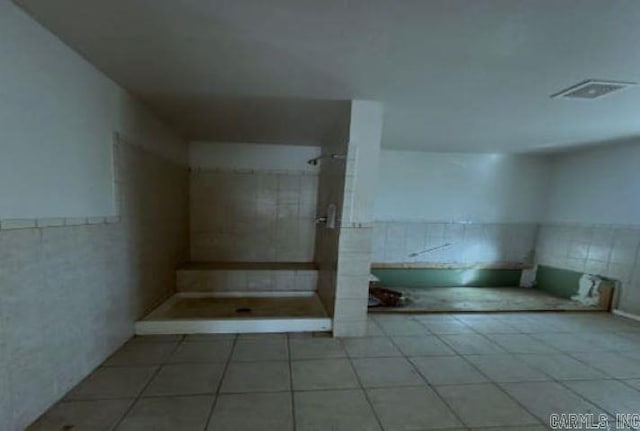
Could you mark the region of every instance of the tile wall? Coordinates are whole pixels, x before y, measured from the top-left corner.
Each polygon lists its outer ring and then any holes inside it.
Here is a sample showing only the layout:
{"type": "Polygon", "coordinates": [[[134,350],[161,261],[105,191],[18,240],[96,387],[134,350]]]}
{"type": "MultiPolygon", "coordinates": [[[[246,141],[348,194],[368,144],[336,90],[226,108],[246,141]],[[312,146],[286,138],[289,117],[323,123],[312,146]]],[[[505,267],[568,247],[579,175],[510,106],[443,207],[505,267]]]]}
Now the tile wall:
{"type": "Polygon", "coordinates": [[[181,292],[246,292],[303,291],[312,292],[317,290],[318,271],[313,269],[305,270],[219,270],[201,270],[185,269],[177,271],[177,290],[181,292]]]}
{"type": "Polygon", "coordinates": [[[538,224],[491,224],[469,223],[440,223],[387,221],[375,223],[373,229],[372,259],[374,263],[421,263],[450,264],[497,263],[516,263],[531,264],[533,260],[538,224]],[[420,253],[414,257],[410,255],[414,253],[420,253]]]}
{"type": "MultiPolygon", "coordinates": [[[[329,229],[324,223],[320,223],[315,226],[316,236],[314,259],[318,267],[318,294],[329,315],[333,316],[335,303],[339,237],[340,228],[329,229]]],[[[338,214],[337,227],[341,222],[341,218],[344,194],[346,167],[344,160],[334,159],[323,159],[320,163],[320,171],[318,179],[318,214],[323,216],[327,214],[327,208],[330,203],[336,205],[336,214],[338,214]]],[[[346,154],[349,129],[349,115],[345,113],[343,123],[336,125],[332,135],[327,137],[322,149],[322,154],[326,156],[332,154],[346,154]]]]}
{"type": "Polygon", "coordinates": [[[619,281],[618,307],[623,311],[640,315],[640,226],[605,225],[563,224],[545,224],[541,226],[537,241],[536,258],[537,263],[555,267],[605,276],[619,281]]]}
{"type": "Polygon", "coordinates": [[[314,255],[316,205],[318,185],[318,176],[312,173],[299,171],[259,171],[241,170],[229,171],[194,169],[190,175],[191,261],[301,262],[312,262],[314,255]]]}
{"type": "Polygon", "coordinates": [[[343,337],[364,336],[367,330],[367,310],[373,224],[373,205],[381,140],[383,110],[381,103],[368,101],[352,101],[350,132],[344,178],[344,188],[342,210],[342,218],[339,231],[338,254],[336,275],[335,304],[333,316],[333,336],[343,337]]]}
{"type": "Polygon", "coordinates": [[[91,371],[132,335],[134,321],[169,296],[174,290],[175,268],[188,258],[187,169],[139,148],[122,143],[116,145],[117,176],[120,213],[118,217],[96,217],[35,221],[31,220],[0,222],[0,357],[0,413],[8,424],[5,429],[22,429],[91,371]]]}

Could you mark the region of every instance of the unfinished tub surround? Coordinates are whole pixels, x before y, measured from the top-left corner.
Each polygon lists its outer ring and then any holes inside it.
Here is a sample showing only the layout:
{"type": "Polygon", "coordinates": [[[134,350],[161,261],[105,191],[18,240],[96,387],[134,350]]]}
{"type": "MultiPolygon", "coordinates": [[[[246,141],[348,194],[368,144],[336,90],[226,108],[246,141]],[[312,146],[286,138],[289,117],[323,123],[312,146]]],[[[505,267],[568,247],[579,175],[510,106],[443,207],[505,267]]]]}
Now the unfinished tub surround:
{"type": "Polygon", "coordinates": [[[538,227],[536,223],[480,223],[476,222],[462,223],[391,221],[380,221],[375,223],[373,231],[373,262],[386,264],[417,263],[471,265],[503,264],[507,266],[511,264],[529,265],[533,263],[538,227]]]}
{"type": "Polygon", "coordinates": [[[640,214],[640,203],[637,192],[637,186],[640,182],[640,145],[633,142],[601,148],[582,150],[553,157],[550,176],[554,185],[550,190],[546,216],[538,238],[536,257],[538,263],[564,269],[600,275],[618,281],[618,294],[613,303],[619,311],[636,318],[640,318],[640,214]]]}
{"type": "Polygon", "coordinates": [[[466,287],[453,286],[443,287],[403,287],[400,291],[405,298],[406,302],[402,307],[382,307],[370,309],[376,313],[420,313],[424,312],[435,313],[470,312],[495,312],[576,311],[591,312],[609,310],[611,296],[604,297],[602,304],[593,306],[586,306],[571,299],[537,289],[518,287],[488,287],[484,286],[466,287]]]}
{"type": "Polygon", "coordinates": [[[541,226],[537,244],[536,262],[540,265],[546,265],[551,267],[583,273],[594,274],[615,280],[619,290],[616,294],[615,302],[621,310],[631,313],[640,314],[640,281],[638,277],[638,272],[640,265],[638,254],[640,247],[640,226],[590,225],[561,223],[563,224],[546,224],[541,226]]]}

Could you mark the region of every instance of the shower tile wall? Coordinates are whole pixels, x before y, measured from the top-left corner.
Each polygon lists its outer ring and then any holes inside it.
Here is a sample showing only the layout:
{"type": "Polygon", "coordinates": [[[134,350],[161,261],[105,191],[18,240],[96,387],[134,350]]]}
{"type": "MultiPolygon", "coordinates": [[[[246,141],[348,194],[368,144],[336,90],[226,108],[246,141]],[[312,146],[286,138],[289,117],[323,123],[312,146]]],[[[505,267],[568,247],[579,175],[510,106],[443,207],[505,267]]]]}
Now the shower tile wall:
{"type": "MultiPolygon", "coordinates": [[[[117,152],[119,169],[120,217],[96,217],[61,219],[61,226],[15,229],[17,223],[0,223],[0,413],[11,425],[1,429],[22,429],[104,360],[111,353],[132,335],[134,321],[174,292],[175,268],[188,257],[187,168],[168,161],[149,152],[121,143],[117,152]]],[[[22,224],[35,226],[35,219],[22,224]]]]}
{"type": "Polygon", "coordinates": [[[312,262],[314,254],[315,224],[318,176],[307,172],[287,171],[228,171],[199,169],[190,172],[191,256],[192,261],[298,262],[312,262]]]}
{"type": "Polygon", "coordinates": [[[409,262],[422,263],[449,264],[485,263],[532,263],[536,240],[538,225],[534,224],[427,223],[423,222],[393,222],[375,222],[373,231],[372,261],[378,263],[405,263],[409,262]],[[443,247],[415,256],[409,255],[437,247],[443,247]]]}
{"type": "Polygon", "coordinates": [[[546,224],[541,226],[539,233],[536,251],[536,263],[545,265],[582,272],[590,273],[612,278],[620,282],[619,302],[621,310],[640,315],[640,226],[601,225],[561,224],[546,224]]]}

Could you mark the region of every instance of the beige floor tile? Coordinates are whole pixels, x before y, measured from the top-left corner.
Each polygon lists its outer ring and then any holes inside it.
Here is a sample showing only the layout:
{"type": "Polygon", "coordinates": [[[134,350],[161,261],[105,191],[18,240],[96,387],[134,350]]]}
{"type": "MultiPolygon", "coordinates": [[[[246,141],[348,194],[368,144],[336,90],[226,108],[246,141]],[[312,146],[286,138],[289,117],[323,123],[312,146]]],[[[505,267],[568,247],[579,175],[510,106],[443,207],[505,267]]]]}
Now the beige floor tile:
{"type": "Polygon", "coordinates": [[[178,342],[142,342],[138,340],[126,343],[123,347],[118,350],[104,362],[104,366],[125,366],[148,365],[156,365],[164,363],[176,348],[178,342]]]}
{"type": "Polygon", "coordinates": [[[562,352],[588,352],[598,348],[598,346],[579,333],[546,333],[544,334],[534,334],[533,336],[544,343],[562,352]]]}
{"type": "Polygon", "coordinates": [[[488,334],[485,336],[508,352],[513,353],[520,353],[524,354],[529,353],[550,353],[548,354],[559,353],[556,349],[527,334],[488,334]]]}
{"type": "Polygon", "coordinates": [[[528,410],[541,420],[545,425],[549,425],[550,414],[555,413],[598,414],[603,413],[603,410],[586,401],[558,383],[556,382],[526,382],[522,383],[505,383],[500,386],[506,391],[528,410]]]}
{"type": "Polygon", "coordinates": [[[376,322],[381,328],[384,333],[388,335],[428,335],[429,333],[427,328],[416,321],[407,319],[399,320],[381,319],[376,322]]]}
{"type": "Polygon", "coordinates": [[[164,343],[179,342],[186,336],[177,334],[169,334],[165,335],[137,335],[132,338],[128,343],[164,343]]]}
{"type": "Polygon", "coordinates": [[[518,358],[522,360],[532,367],[540,370],[555,379],[559,380],[596,379],[605,377],[605,375],[599,371],[567,355],[563,354],[555,354],[551,355],[545,354],[525,354],[523,355],[514,355],[518,358]]]}
{"type": "Polygon", "coordinates": [[[512,326],[497,319],[489,319],[476,322],[464,322],[474,330],[479,333],[486,334],[507,334],[520,333],[520,330],[512,326]]]}
{"type": "Polygon", "coordinates": [[[226,362],[231,352],[233,344],[233,340],[223,340],[225,341],[205,342],[183,342],[170,357],[168,363],[197,363],[220,362],[226,362]]]}
{"type": "Polygon", "coordinates": [[[261,361],[288,360],[287,338],[244,338],[237,340],[231,357],[231,361],[261,361]]]}
{"type": "Polygon", "coordinates": [[[640,343],[636,340],[630,339],[620,334],[608,332],[606,333],[588,333],[580,334],[581,337],[591,343],[592,347],[591,351],[599,350],[604,351],[620,351],[636,353],[640,355],[640,343]]]}
{"type": "Polygon", "coordinates": [[[258,362],[230,362],[224,376],[220,392],[225,393],[269,392],[284,391],[290,390],[290,380],[289,363],[285,361],[262,361],[258,362]]]}
{"type": "Polygon", "coordinates": [[[633,389],[618,381],[612,380],[594,380],[590,381],[575,381],[563,383],[568,387],[583,397],[588,401],[605,410],[611,415],[640,412],[640,391],[633,389]]]}
{"type": "Polygon", "coordinates": [[[424,380],[409,361],[404,358],[369,358],[353,359],[353,365],[363,387],[373,388],[378,387],[407,386],[426,385],[424,380]]]}
{"type": "Polygon", "coordinates": [[[347,355],[341,340],[333,338],[298,338],[289,340],[289,345],[291,357],[292,360],[311,359],[316,359],[339,358],[346,357],[347,355]]]}
{"type": "Polygon", "coordinates": [[[637,389],[638,390],[640,390],[640,379],[627,379],[629,380],[625,380],[625,383],[637,389]]]}
{"type": "Polygon", "coordinates": [[[357,389],[353,390],[294,392],[294,412],[296,424],[296,431],[320,431],[324,430],[339,431],[382,431],[368,402],[362,390],[357,389]]]}
{"type": "Polygon", "coordinates": [[[345,389],[350,388],[357,388],[359,385],[356,375],[348,359],[322,359],[316,360],[291,361],[291,365],[293,388],[295,390],[345,389]]]}
{"type": "Polygon", "coordinates": [[[468,427],[485,427],[531,425],[538,425],[538,421],[499,388],[492,384],[476,384],[474,385],[463,385],[441,386],[436,389],[450,407],[468,427]]]}
{"type": "Polygon", "coordinates": [[[184,342],[207,342],[216,341],[233,340],[237,337],[236,334],[189,334],[184,337],[184,342]]]}
{"type": "Polygon", "coordinates": [[[458,334],[456,335],[443,335],[439,337],[457,352],[460,354],[489,354],[504,353],[505,351],[497,345],[482,335],[474,334],[458,334]]]}
{"type": "Polygon", "coordinates": [[[293,430],[292,395],[288,392],[273,393],[229,394],[220,395],[217,399],[212,417],[208,427],[206,431],[238,431],[242,430],[261,431],[288,431],[293,430]]]}
{"type": "Polygon", "coordinates": [[[454,351],[437,337],[435,336],[393,336],[392,340],[402,353],[406,356],[417,356],[440,355],[455,355],[454,351]]]}
{"type": "Polygon", "coordinates": [[[213,363],[209,364],[167,364],[162,367],[145,390],[142,396],[165,396],[186,395],[209,394],[215,393],[219,385],[225,367],[225,363],[213,363]]]}
{"type": "Polygon", "coordinates": [[[472,365],[461,357],[457,356],[434,356],[430,357],[416,357],[410,358],[411,361],[430,384],[435,385],[459,384],[472,383],[479,383],[488,381],[484,375],[472,365]]]}
{"type": "Polygon", "coordinates": [[[605,373],[610,376],[621,379],[640,378],[640,360],[626,355],[625,353],[615,352],[583,352],[571,355],[581,361],[605,373]]]}
{"type": "Polygon", "coordinates": [[[548,431],[548,427],[541,425],[531,425],[529,426],[519,426],[497,427],[475,428],[471,428],[471,431],[548,431]]]}
{"type": "Polygon", "coordinates": [[[417,316],[414,318],[427,328],[428,331],[434,334],[464,334],[475,333],[475,331],[469,326],[451,316],[445,315],[427,315],[423,316],[417,316]]]}
{"type": "Polygon", "coordinates": [[[508,382],[539,381],[550,380],[550,377],[538,370],[531,367],[518,358],[510,354],[501,354],[499,355],[473,355],[465,356],[465,358],[474,365],[491,380],[497,382],[508,382]]]}
{"type": "Polygon", "coordinates": [[[369,318],[367,322],[367,325],[366,336],[382,336],[385,334],[384,333],[380,327],[373,319],[369,318]]]}
{"type": "Polygon", "coordinates": [[[133,399],[119,399],[117,400],[75,401],[59,403],[55,405],[26,430],[31,431],[56,431],[65,430],[65,427],[70,430],[108,430],[112,429],[122,417],[133,402],[133,399]]]}
{"type": "Polygon", "coordinates": [[[287,339],[287,333],[243,333],[237,335],[237,340],[252,339],[287,339]]]}
{"type": "Polygon", "coordinates": [[[405,388],[395,388],[373,389],[366,390],[374,410],[378,416],[385,430],[395,430],[399,431],[453,428],[462,426],[453,413],[435,393],[429,387],[409,387],[405,388]]]}
{"type": "Polygon", "coordinates": [[[343,342],[348,355],[353,358],[360,357],[385,357],[402,356],[402,354],[388,338],[384,337],[364,337],[360,338],[347,338],[343,339],[343,342]]]}
{"type": "Polygon", "coordinates": [[[202,431],[205,427],[214,400],[214,396],[193,396],[189,397],[169,397],[143,398],[138,400],[115,431],[202,431]]]}
{"type": "Polygon", "coordinates": [[[97,369],[67,394],[67,400],[107,399],[124,398],[134,398],[138,396],[157,370],[157,366],[140,366],[136,367],[105,367],[97,369]]]}

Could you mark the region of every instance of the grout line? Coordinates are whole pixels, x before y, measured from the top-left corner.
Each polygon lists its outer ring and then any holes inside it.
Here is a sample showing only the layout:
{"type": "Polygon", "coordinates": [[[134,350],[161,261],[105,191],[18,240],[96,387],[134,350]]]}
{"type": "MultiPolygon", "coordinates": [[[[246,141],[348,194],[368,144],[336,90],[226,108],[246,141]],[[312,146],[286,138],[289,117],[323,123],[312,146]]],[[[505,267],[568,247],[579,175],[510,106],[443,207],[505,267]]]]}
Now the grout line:
{"type": "MultiPolygon", "coordinates": [[[[435,385],[432,385],[426,377],[426,376],[422,374],[415,364],[411,361],[409,356],[405,355],[399,347],[394,341],[392,337],[389,337],[392,344],[399,350],[403,357],[417,373],[423,380],[427,388],[431,390],[435,395],[446,407],[462,426],[469,428],[469,427],[452,407],[442,396],[436,389],[435,385]]],[[[429,334],[434,335],[425,327],[428,333],[429,334]]],[[[417,323],[421,324],[420,322],[417,323]]],[[[457,351],[456,354],[457,357],[457,351]]]]}
{"type": "Polygon", "coordinates": [[[174,354],[182,343],[181,341],[175,343],[174,349],[172,350],[171,354],[168,355],[163,363],[159,365],[153,365],[157,367],[150,378],[138,393],[137,395],[121,417],[115,424],[113,427],[114,430],[118,428],[133,409],[142,397],[142,395],[147,389],[155,379],[160,372],[163,367],[168,359],[174,354]]]}
{"type": "Polygon", "coordinates": [[[359,385],[359,390],[361,390],[372,412],[374,417],[380,428],[381,431],[385,429],[379,416],[370,398],[366,388],[364,386],[353,362],[353,358],[352,358],[347,355],[346,359],[347,359],[359,385]]]}
{"type": "MultiPolygon", "coordinates": [[[[542,355],[547,355],[566,356],[576,360],[583,364],[589,368],[599,372],[603,373],[604,377],[600,378],[586,379],[557,379],[547,372],[534,364],[530,364],[523,361],[525,365],[534,369],[549,377],[549,380],[543,381],[498,382],[492,379],[488,379],[493,383],[502,391],[520,405],[528,412],[537,418],[532,412],[506,391],[503,387],[504,384],[523,383],[555,383],[568,390],[575,395],[581,400],[600,409],[610,415],[612,414],[605,408],[589,400],[566,385],[567,382],[574,381],[588,381],[611,380],[616,380],[616,378],[611,376],[603,371],[579,359],[569,352],[562,351],[534,336],[531,337],[556,351],[556,353],[538,353],[542,355]]],[[[580,332],[567,332],[571,334],[575,334],[580,332]]],[[[507,352],[511,355],[518,357],[514,354],[507,352]]],[[[487,375],[483,373],[487,378],[487,375]]]]}
{"type": "Polygon", "coordinates": [[[206,430],[209,426],[214,414],[215,408],[220,397],[220,392],[228,370],[233,355],[236,347],[237,342],[239,337],[236,335],[233,339],[230,351],[224,366],[223,369],[220,380],[216,389],[213,402],[210,408],[210,411],[206,420],[204,430],[206,430]]]}
{"type": "MultiPolygon", "coordinates": [[[[524,365],[532,368],[540,372],[544,375],[549,377],[549,380],[543,381],[528,381],[506,382],[497,382],[468,360],[465,356],[454,349],[457,355],[474,368],[488,380],[483,384],[491,384],[496,387],[508,397],[532,416],[546,426],[547,424],[507,391],[503,386],[504,384],[533,383],[546,383],[553,382],[568,390],[575,395],[581,400],[600,409],[610,415],[612,415],[607,409],[602,407],[598,404],[589,400],[566,385],[565,383],[569,381],[574,381],[579,380],[558,380],[543,370],[533,365],[523,361],[524,365]]],[[[472,328],[476,334],[481,336],[490,342],[497,345],[506,352],[504,353],[517,358],[516,355],[508,351],[486,336],[487,334],[479,332],[462,320],[456,319],[460,321],[464,324],[472,328]]],[[[590,368],[594,369],[608,376],[610,376],[601,370],[591,366],[583,361],[579,361],[590,368]]],[[[572,355],[567,352],[557,351],[562,355],[577,359],[572,355]]],[[[591,379],[595,381],[600,380],[618,380],[614,377],[607,379],[591,379]]],[[[536,340],[554,349],[556,347],[550,346],[537,338],[533,337],[536,340]]],[[[444,340],[441,340],[451,347],[453,349],[451,345],[444,340]]],[[[520,331],[516,334],[526,334],[520,331]]],[[[440,386],[454,386],[452,385],[437,385],[440,386]]],[[[454,410],[450,408],[455,415],[457,416],[454,410]]],[[[461,386],[465,384],[457,384],[461,386]]],[[[445,400],[445,404],[449,404],[445,400]]],[[[590,380],[588,379],[580,379],[583,380],[590,380]]]]}
{"type": "Polygon", "coordinates": [[[292,362],[292,358],[290,344],[290,336],[288,333],[286,336],[286,341],[288,357],[289,375],[290,376],[289,381],[289,386],[290,390],[289,391],[291,403],[292,427],[293,431],[296,431],[297,427],[295,407],[295,400],[293,388],[293,381],[292,362]]]}
{"type": "MultiPolygon", "coordinates": [[[[358,389],[364,392],[365,397],[378,423],[383,430],[382,424],[353,362],[358,359],[404,358],[425,382],[421,385],[386,386],[380,388],[426,387],[432,390],[463,426],[468,427],[460,418],[456,412],[438,392],[438,387],[488,384],[496,387],[510,399],[544,425],[545,421],[533,413],[506,390],[507,385],[532,383],[547,384],[554,384],[569,392],[582,402],[593,406],[609,415],[614,416],[608,409],[578,393],[568,386],[573,381],[616,381],[635,391],[639,390],[626,381],[634,377],[622,378],[614,377],[597,367],[591,365],[580,358],[580,352],[523,353],[512,353],[491,339],[487,333],[481,333],[474,329],[472,325],[458,319],[453,318],[475,331],[471,334],[434,334],[420,320],[410,316],[399,320],[404,321],[417,322],[424,327],[424,333],[413,335],[388,335],[382,326],[375,322],[385,335],[362,337],[357,338],[385,338],[400,352],[400,356],[365,356],[351,357],[345,349],[346,358],[323,358],[327,359],[347,359],[358,382],[358,389]],[[550,378],[544,381],[524,380],[509,382],[498,382],[491,378],[466,357],[475,353],[463,354],[455,350],[452,354],[407,356],[399,348],[393,337],[408,337],[433,336],[446,345],[452,347],[442,337],[448,335],[479,335],[489,342],[498,346],[504,352],[499,352],[477,355],[488,356],[499,354],[508,355],[517,359],[522,355],[562,356],[575,360],[594,370],[603,373],[602,377],[574,379],[556,379],[535,364],[521,361],[523,365],[536,370],[550,378]],[[411,360],[416,357],[455,357],[459,357],[488,379],[485,383],[465,383],[432,385],[411,360]]],[[[103,399],[110,400],[119,399],[132,401],[115,425],[114,429],[121,425],[139,401],[144,398],[164,398],[190,396],[211,396],[211,393],[197,394],[184,394],[147,396],[142,396],[164,367],[184,363],[218,364],[223,361],[192,362],[170,363],[170,359],[180,347],[189,343],[186,336],[182,336],[176,341],[158,341],[153,343],[175,343],[174,347],[161,364],[120,365],[123,367],[156,367],[150,378],[135,397],[98,398],[74,400],[65,400],[61,402],[88,402],[103,399]]],[[[294,392],[313,392],[338,390],[334,388],[293,391],[293,382],[291,346],[292,334],[285,334],[287,350],[290,381],[288,390],[258,392],[263,394],[274,393],[290,393],[293,430],[296,426],[294,392]]],[[[231,341],[231,345],[210,409],[205,426],[209,426],[220,394],[221,388],[238,341],[240,337],[236,335],[231,338],[211,341],[231,341]]],[[[555,350],[556,348],[535,337],[531,333],[521,332],[518,327],[513,327],[520,332],[495,335],[524,335],[555,350]]],[[[616,330],[594,333],[603,337],[613,334],[627,333],[636,334],[638,330],[616,330]]],[[[624,355],[625,351],[609,350],[601,350],[606,353],[624,355]]],[[[573,331],[568,334],[582,334],[584,331],[573,331]]],[[[307,358],[300,361],[323,359],[321,358],[307,358]]],[[[241,394],[259,393],[255,391],[236,393],[241,394]]],[[[539,334],[553,333],[552,329],[539,334]]],[[[259,363],[264,361],[246,361],[248,362],[259,363]]],[[[344,344],[342,339],[338,338],[339,343],[344,344]]],[[[499,322],[511,327],[507,322],[499,322]]],[[[107,367],[102,364],[97,368],[107,367]]]]}

